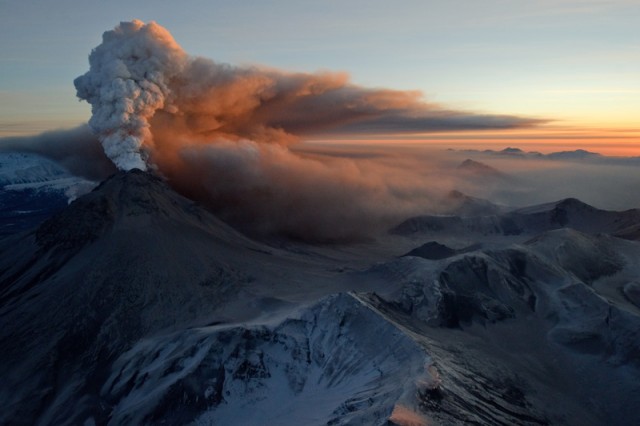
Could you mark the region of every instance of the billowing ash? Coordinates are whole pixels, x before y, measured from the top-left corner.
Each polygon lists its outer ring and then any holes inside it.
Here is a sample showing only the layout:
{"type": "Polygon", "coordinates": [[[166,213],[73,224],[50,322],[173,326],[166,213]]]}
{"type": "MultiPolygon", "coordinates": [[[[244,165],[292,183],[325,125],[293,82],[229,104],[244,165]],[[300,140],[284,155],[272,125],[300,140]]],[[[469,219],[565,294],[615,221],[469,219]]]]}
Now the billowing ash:
{"type": "Polygon", "coordinates": [[[486,115],[447,109],[424,101],[420,92],[365,88],[350,83],[347,74],[330,72],[293,73],[256,66],[237,67],[187,55],[164,28],[153,22],[147,24],[137,21],[123,23],[103,35],[103,42],[89,55],[90,71],[75,80],[78,96],[92,104],[93,115],[89,123],[108,156],[120,170],[157,168],[181,192],[204,203],[224,219],[258,233],[280,233],[305,239],[326,240],[349,238],[359,235],[381,220],[415,207],[416,199],[425,194],[422,181],[398,176],[383,179],[381,170],[363,162],[301,154],[291,147],[302,138],[320,135],[373,135],[468,129],[511,128],[536,125],[538,121],[514,116],[486,115]]]}
{"type": "Polygon", "coordinates": [[[273,142],[288,144],[296,140],[296,136],[331,131],[339,133],[390,133],[473,128],[503,128],[535,124],[532,120],[515,117],[482,115],[446,110],[423,101],[419,92],[363,88],[350,84],[345,73],[290,73],[255,67],[234,67],[187,55],[167,30],[154,22],[146,24],[138,20],[120,23],[115,29],[104,33],[102,43],[89,55],[90,71],[74,80],[78,97],[91,103],[93,113],[89,124],[100,140],[108,157],[123,171],[135,168],[146,169],[157,138],[153,126],[165,134],[171,132],[184,146],[188,139],[200,142],[247,139],[257,142],[273,142]],[[154,125],[151,121],[159,110],[164,113],[154,125]]]}
{"type": "Polygon", "coordinates": [[[89,122],[91,128],[98,136],[108,157],[122,170],[136,169],[147,170],[146,155],[143,146],[153,144],[149,121],[158,109],[164,108],[171,95],[169,80],[179,74],[184,65],[186,55],[165,29],[154,23],[145,24],[137,19],[132,22],[123,22],[113,30],[104,33],[102,44],[93,50],[89,58],[90,71],[74,80],[78,97],[91,103],[93,114],[89,122]]]}

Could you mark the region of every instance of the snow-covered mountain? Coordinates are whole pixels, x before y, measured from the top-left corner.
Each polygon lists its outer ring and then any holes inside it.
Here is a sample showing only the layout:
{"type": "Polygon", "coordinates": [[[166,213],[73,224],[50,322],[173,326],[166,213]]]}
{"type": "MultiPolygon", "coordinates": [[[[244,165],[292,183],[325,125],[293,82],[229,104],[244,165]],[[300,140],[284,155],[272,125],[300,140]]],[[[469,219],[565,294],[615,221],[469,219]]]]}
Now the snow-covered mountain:
{"type": "Polygon", "coordinates": [[[0,186],[5,190],[21,191],[30,190],[56,192],[62,192],[70,201],[88,192],[95,187],[96,183],[74,176],[58,164],[39,155],[19,153],[0,153],[0,186]]]}
{"type": "Polygon", "coordinates": [[[7,422],[77,424],[90,417],[100,424],[115,416],[115,402],[111,404],[101,390],[110,376],[110,366],[123,354],[145,338],[211,324],[231,324],[290,309],[293,303],[308,303],[342,288],[338,263],[281,251],[247,239],[206,211],[172,191],[164,182],[147,173],[134,171],[116,175],[28,234],[20,234],[0,240],[0,315],[8,326],[0,329],[0,375],[3,379],[0,389],[1,423],[7,422]]]}
{"type": "Polygon", "coordinates": [[[212,425],[253,424],[311,425],[384,424],[398,405],[412,411],[417,407],[416,393],[438,380],[429,371],[430,359],[423,348],[410,337],[359,300],[355,295],[343,293],[328,297],[281,320],[233,326],[225,324],[188,330],[139,343],[116,361],[101,391],[105,399],[115,401],[110,422],[117,424],[163,421],[173,424],[208,424],[212,425]]]}
{"type": "Polygon", "coordinates": [[[581,425],[636,424],[640,418],[635,406],[640,391],[638,355],[640,351],[640,311],[631,293],[637,290],[638,259],[640,255],[639,244],[602,235],[594,236],[568,229],[545,232],[521,245],[460,255],[437,263],[414,257],[406,257],[374,267],[367,276],[369,280],[392,280],[404,283],[401,288],[384,295],[368,295],[369,302],[379,310],[424,339],[442,381],[441,396],[424,401],[424,413],[439,424],[570,424],[581,425]]]}
{"type": "Polygon", "coordinates": [[[72,175],[56,163],[40,156],[32,154],[12,153],[0,153],[0,235],[7,235],[33,227],[65,207],[69,202],[93,189],[96,183],[72,175]]]}
{"type": "MultiPolygon", "coordinates": [[[[455,234],[456,228],[427,229],[352,247],[273,245],[248,239],[193,202],[175,193],[161,178],[136,170],[115,175],[31,231],[0,239],[0,424],[112,425],[133,424],[254,425],[577,425],[638,424],[640,416],[634,406],[640,392],[640,284],[640,243],[596,232],[614,232],[640,223],[636,212],[604,212],[571,199],[505,214],[526,232],[484,245],[443,245],[434,241],[407,253],[420,237],[455,234]]],[[[488,228],[462,228],[463,235],[479,239],[488,228]]],[[[461,226],[479,218],[457,218],[461,226]]],[[[491,223],[500,224],[501,215],[494,215],[491,223]]]]}
{"type": "Polygon", "coordinates": [[[53,162],[37,155],[20,153],[4,153],[0,155],[0,186],[19,184],[31,184],[47,182],[69,177],[69,175],[64,169],[53,162]]]}

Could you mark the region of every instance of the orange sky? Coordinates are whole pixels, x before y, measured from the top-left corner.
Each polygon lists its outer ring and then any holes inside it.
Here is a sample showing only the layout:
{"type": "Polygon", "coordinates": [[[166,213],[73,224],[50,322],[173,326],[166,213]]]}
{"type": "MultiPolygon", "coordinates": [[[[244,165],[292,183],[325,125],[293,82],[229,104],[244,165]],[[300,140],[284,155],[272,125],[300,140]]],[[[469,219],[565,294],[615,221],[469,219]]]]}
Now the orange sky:
{"type": "MultiPolygon", "coordinates": [[[[192,0],[187,7],[174,2],[155,3],[114,0],[107,2],[66,1],[55,14],[31,0],[3,2],[0,26],[0,137],[34,134],[47,130],[71,127],[89,120],[90,105],[78,102],[72,80],[87,70],[87,55],[100,41],[100,34],[125,19],[154,20],[168,29],[187,52],[231,64],[266,64],[271,67],[298,72],[332,70],[348,72],[354,84],[366,87],[422,91],[426,102],[455,110],[550,120],[550,124],[533,130],[441,133],[384,138],[388,144],[403,141],[422,142],[447,147],[502,148],[509,146],[544,152],[582,148],[608,155],[640,155],[640,77],[639,33],[640,2],[636,0],[594,1],[561,0],[513,1],[494,0],[468,1],[462,9],[457,2],[406,1],[402,8],[388,2],[328,2],[310,2],[303,7],[290,7],[296,2],[228,2],[223,7],[206,0],[192,0]]],[[[341,139],[379,140],[383,137],[347,136],[341,139]]]]}
{"type": "Polygon", "coordinates": [[[519,129],[499,131],[483,131],[447,132],[397,137],[379,137],[371,136],[335,138],[331,139],[313,139],[314,142],[333,143],[341,143],[410,144],[422,143],[436,147],[462,149],[503,149],[507,147],[519,148],[528,151],[536,151],[545,153],[569,150],[583,149],[609,156],[640,156],[640,129],[626,128],[588,128],[584,129],[549,125],[534,129],[519,129]]]}

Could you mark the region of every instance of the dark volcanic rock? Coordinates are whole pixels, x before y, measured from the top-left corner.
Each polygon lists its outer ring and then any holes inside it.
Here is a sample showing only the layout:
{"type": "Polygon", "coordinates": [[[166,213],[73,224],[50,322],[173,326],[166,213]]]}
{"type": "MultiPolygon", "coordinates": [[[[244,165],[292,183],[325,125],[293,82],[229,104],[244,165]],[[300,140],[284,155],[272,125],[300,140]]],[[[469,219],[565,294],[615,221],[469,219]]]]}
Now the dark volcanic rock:
{"type": "Polygon", "coordinates": [[[594,233],[608,233],[631,239],[635,238],[640,220],[640,210],[634,209],[619,212],[598,209],[573,198],[569,198],[553,203],[545,204],[516,210],[506,213],[465,217],[452,215],[444,216],[428,215],[409,218],[389,231],[394,234],[407,236],[433,233],[458,234],[476,233],[483,235],[533,235],[552,230],[564,228],[571,228],[583,232],[594,233]]]}
{"type": "Polygon", "coordinates": [[[89,409],[100,424],[104,423],[108,414],[99,403],[90,401],[98,397],[99,385],[114,358],[143,336],[162,330],[206,322],[213,309],[238,292],[238,286],[253,279],[245,270],[246,262],[267,257],[268,249],[244,237],[206,211],[174,192],[159,178],[149,173],[134,170],[126,173],[118,173],[47,221],[31,233],[0,240],[0,315],[3,325],[0,329],[0,401],[1,405],[0,424],[35,424],[37,419],[45,423],[80,423],[89,409]]]}
{"type": "Polygon", "coordinates": [[[414,256],[432,260],[438,260],[447,258],[455,255],[469,252],[480,248],[479,244],[466,247],[462,249],[453,249],[447,246],[434,241],[430,241],[418,247],[403,255],[404,256],[414,256]]]}
{"type": "Polygon", "coordinates": [[[421,257],[427,259],[434,260],[443,259],[457,254],[457,250],[452,249],[445,245],[439,243],[435,241],[431,241],[420,246],[412,250],[403,256],[414,256],[421,257]]]}

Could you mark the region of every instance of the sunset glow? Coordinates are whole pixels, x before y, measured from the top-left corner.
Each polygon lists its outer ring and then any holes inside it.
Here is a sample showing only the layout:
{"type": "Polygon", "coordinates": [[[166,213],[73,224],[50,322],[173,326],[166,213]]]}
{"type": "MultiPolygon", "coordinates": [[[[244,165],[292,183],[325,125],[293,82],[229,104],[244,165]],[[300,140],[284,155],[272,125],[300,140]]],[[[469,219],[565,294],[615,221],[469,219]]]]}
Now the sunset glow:
{"type": "MultiPolygon", "coordinates": [[[[477,114],[500,115],[547,121],[545,125],[520,130],[486,131],[476,129],[407,135],[411,129],[394,134],[391,128],[377,134],[358,129],[359,135],[349,134],[344,139],[398,140],[443,145],[500,147],[508,144],[536,150],[585,148],[609,155],[639,155],[637,114],[640,109],[640,89],[637,22],[640,17],[640,5],[631,1],[542,1],[529,4],[496,0],[459,7],[448,3],[407,1],[395,8],[377,1],[362,9],[357,2],[347,5],[324,3],[302,8],[287,0],[273,5],[224,5],[197,0],[186,9],[162,4],[152,8],[126,2],[78,2],[61,14],[51,14],[44,8],[29,8],[30,2],[3,2],[0,17],[0,65],[3,77],[0,86],[0,137],[24,135],[86,122],[91,114],[87,105],[77,103],[71,81],[83,69],[87,52],[97,43],[96,28],[107,28],[124,19],[137,18],[167,27],[186,52],[234,64],[259,64],[260,69],[279,69],[307,72],[326,70],[359,86],[400,90],[438,108],[477,114]],[[350,9],[358,10],[358,23],[345,19],[350,9]],[[186,10],[199,10],[195,15],[186,10]]],[[[343,139],[338,135],[322,135],[310,139],[343,139]]]]}
{"type": "Polygon", "coordinates": [[[608,156],[640,156],[640,130],[631,128],[607,129],[565,128],[550,126],[543,126],[539,128],[492,131],[441,132],[424,135],[415,134],[396,137],[383,137],[363,136],[358,138],[338,137],[330,139],[312,139],[307,142],[326,144],[355,144],[359,143],[376,144],[404,145],[426,144],[444,149],[448,148],[461,149],[503,149],[509,147],[517,147],[526,151],[534,151],[545,153],[557,151],[581,149],[595,151],[608,156]]]}

